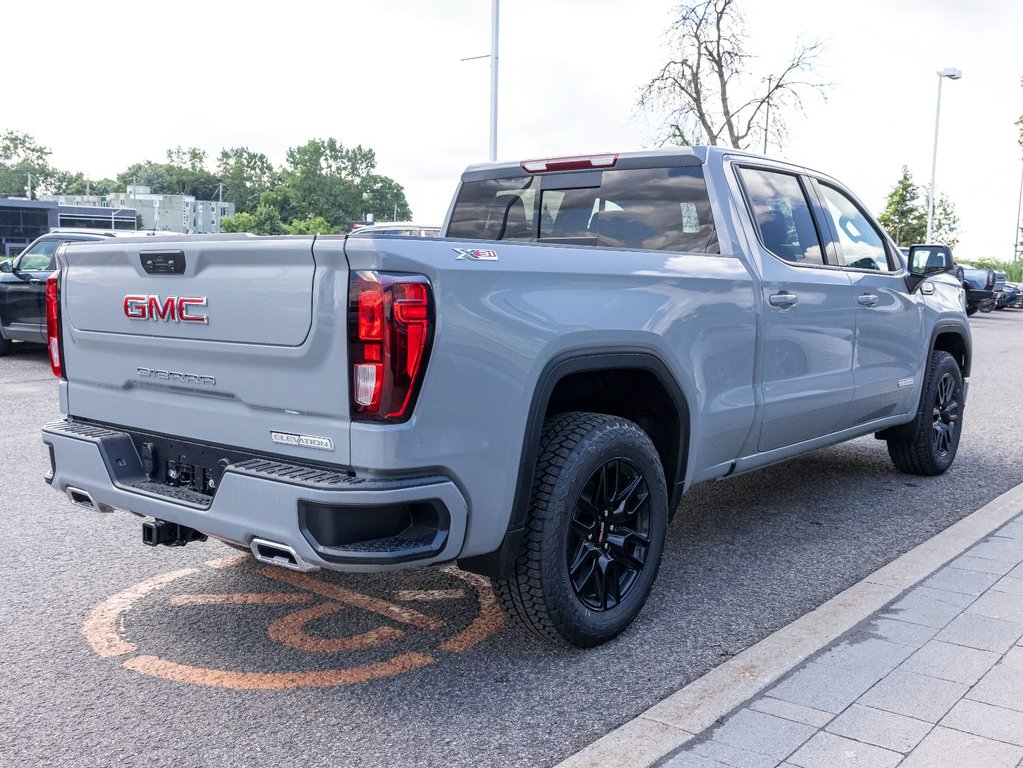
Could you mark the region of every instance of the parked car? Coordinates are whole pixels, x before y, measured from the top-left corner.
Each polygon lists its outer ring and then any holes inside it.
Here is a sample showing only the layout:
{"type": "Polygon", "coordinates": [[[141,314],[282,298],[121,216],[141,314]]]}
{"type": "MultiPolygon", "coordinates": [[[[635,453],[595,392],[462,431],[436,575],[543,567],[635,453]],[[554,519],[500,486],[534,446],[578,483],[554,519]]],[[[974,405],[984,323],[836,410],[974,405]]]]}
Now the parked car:
{"type": "Polygon", "coordinates": [[[1003,286],[1002,291],[997,295],[996,302],[996,309],[1017,308],[1023,307],[1023,291],[1020,284],[1006,281],[1003,286]]]}
{"type": "Polygon", "coordinates": [[[113,237],[133,237],[157,235],[176,235],[180,233],[160,232],[156,233],[128,230],[77,229],[56,229],[35,239],[17,258],[0,262],[0,356],[8,354],[14,341],[42,344],[46,344],[45,280],[55,269],[54,253],[60,244],[67,242],[101,241],[113,237]]]}
{"type": "Polygon", "coordinates": [[[360,226],[353,230],[348,236],[383,235],[427,237],[439,237],[441,232],[441,226],[426,226],[408,222],[388,222],[386,223],[372,224],[360,226]]]}
{"type": "Polygon", "coordinates": [[[966,298],[967,302],[966,313],[971,316],[978,311],[989,312],[995,308],[995,274],[993,270],[984,268],[965,267],[963,271],[963,284],[966,291],[966,298]]]}

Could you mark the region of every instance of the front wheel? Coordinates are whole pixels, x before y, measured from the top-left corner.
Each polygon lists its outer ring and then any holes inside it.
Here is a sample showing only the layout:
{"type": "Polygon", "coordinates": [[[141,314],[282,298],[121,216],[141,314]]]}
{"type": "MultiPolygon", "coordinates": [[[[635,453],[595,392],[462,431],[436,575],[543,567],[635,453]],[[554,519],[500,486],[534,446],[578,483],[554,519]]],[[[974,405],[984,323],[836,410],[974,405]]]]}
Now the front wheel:
{"type": "Polygon", "coordinates": [[[548,640],[579,647],[592,647],[615,637],[631,623],[644,604],[656,577],[663,549],[668,516],[666,483],[660,459],[648,436],[635,424],[622,418],[592,413],[568,413],[555,416],[546,424],[535,471],[529,519],[511,579],[494,581],[495,592],[512,620],[548,640]]]}
{"type": "Polygon", "coordinates": [[[913,423],[912,440],[907,442],[888,441],[889,454],[896,468],[904,473],[931,476],[942,474],[952,465],[957,451],[962,429],[963,407],[963,378],[958,364],[950,353],[936,350],[931,356],[920,405],[916,419],[913,423]]]}

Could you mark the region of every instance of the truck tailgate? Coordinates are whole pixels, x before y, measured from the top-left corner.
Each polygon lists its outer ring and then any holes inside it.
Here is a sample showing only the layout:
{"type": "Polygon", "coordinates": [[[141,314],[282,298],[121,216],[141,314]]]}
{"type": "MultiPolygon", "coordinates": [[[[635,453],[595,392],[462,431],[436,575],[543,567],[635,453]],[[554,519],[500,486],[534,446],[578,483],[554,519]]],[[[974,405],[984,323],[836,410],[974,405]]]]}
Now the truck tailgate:
{"type": "Polygon", "coordinates": [[[349,419],[346,327],[348,270],[340,243],[317,242],[312,238],[251,238],[214,236],[150,239],[144,242],[116,240],[71,246],[64,252],[61,292],[68,412],[75,417],[152,432],[224,444],[259,452],[294,456],[328,463],[347,464],[349,457],[349,419]]]}

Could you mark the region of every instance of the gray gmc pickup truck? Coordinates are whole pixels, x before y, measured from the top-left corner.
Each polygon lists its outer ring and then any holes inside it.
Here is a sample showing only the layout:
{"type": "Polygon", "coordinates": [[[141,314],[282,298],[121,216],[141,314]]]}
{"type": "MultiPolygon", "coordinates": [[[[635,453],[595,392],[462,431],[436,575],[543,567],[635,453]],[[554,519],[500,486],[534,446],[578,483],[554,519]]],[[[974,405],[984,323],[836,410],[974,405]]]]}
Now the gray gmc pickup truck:
{"type": "Polygon", "coordinates": [[[118,507],[144,517],[143,541],[151,545],[182,545],[211,536],[251,552],[259,560],[298,570],[376,571],[449,562],[489,577],[511,618],[549,639],[582,647],[602,643],[625,629],[643,606],[657,574],[669,520],[686,489],[870,433],[885,441],[896,469],[925,476],[943,473],[956,455],[972,359],[962,288],[933,253],[903,255],[858,201],[840,182],[816,172],[729,149],[693,148],[471,166],[463,175],[440,238],[194,236],[63,245],[47,289],[48,345],[64,418],[43,428],[53,467],[46,480],[78,506],[106,512],[118,507]]]}

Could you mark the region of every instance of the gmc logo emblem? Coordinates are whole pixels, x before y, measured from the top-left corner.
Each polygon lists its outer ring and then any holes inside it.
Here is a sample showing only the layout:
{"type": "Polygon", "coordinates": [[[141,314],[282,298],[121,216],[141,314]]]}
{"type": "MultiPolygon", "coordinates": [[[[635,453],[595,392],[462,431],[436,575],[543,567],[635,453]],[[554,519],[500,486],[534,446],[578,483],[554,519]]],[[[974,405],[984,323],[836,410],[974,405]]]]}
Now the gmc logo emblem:
{"type": "Polygon", "coordinates": [[[207,303],[207,297],[168,297],[162,301],[157,295],[126,295],[123,301],[123,310],[126,317],[136,320],[156,320],[180,322],[193,322],[207,324],[209,316],[192,311],[192,307],[205,307],[207,303]]]}

